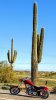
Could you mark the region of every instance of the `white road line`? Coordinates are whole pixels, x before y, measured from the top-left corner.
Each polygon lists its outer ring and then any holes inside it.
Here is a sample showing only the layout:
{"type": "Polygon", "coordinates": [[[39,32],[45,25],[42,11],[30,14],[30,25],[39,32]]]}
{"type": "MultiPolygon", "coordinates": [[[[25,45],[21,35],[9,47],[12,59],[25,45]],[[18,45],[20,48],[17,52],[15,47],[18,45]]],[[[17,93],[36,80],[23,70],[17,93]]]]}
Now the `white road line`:
{"type": "Polygon", "coordinates": [[[2,100],[13,100],[15,99],[10,99],[4,98],[0,98],[2,100]]]}

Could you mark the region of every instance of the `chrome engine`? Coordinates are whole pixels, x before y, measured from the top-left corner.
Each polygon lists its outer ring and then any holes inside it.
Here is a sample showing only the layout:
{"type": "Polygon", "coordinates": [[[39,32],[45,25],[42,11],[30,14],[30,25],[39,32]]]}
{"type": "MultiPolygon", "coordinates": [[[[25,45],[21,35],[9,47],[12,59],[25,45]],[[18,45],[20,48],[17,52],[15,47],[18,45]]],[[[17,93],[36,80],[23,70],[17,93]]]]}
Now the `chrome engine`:
{"type": "Polygon", "coordinates": [[[36,97],[37,93],[36,91],[35,91],[33,86],[29,86],[26,91],[27,94],[31,95],[35,95],[36,97]]]}

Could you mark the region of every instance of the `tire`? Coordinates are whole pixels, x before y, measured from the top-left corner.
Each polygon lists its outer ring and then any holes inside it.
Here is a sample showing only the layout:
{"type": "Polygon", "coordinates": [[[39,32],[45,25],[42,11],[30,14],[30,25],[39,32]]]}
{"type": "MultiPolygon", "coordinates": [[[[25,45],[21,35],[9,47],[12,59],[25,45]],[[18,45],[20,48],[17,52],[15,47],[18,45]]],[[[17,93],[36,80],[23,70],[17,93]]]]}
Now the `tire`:
{"type": "Polygon", "coordinates": [[[20,91],[20,88],[16,87],[11,87],[10,89],[10,93],[13,95],[17,95],[20,91]]]}
{"type": "Polygon", "coordinates": [[[43,90],[40,91],[40,97],[44,99],[48,98],[49,96],[49,91],[43,89],[43,90]]]}

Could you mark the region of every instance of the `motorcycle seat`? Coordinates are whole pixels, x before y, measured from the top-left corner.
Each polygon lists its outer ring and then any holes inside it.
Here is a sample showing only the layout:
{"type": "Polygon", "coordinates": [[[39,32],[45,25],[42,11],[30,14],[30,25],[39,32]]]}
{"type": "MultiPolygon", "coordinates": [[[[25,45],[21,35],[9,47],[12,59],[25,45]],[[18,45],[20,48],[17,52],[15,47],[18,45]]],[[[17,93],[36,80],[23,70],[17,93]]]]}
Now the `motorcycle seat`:
{"type": "Polygon", "coordinates": [[[39,86],[41,87],[34,86],[34,88],[38,90],[43,89],[43,87],[39,86]]]}

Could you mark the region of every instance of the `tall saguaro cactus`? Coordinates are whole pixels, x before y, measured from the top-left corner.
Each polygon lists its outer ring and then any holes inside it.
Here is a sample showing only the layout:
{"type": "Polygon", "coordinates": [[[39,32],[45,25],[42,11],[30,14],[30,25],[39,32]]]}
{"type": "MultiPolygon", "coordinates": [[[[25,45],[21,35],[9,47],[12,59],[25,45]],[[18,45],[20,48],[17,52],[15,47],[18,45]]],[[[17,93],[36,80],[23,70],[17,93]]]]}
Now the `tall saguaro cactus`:
{"type": "Polygon", "coordinates": [[[31,78],[32,82],[36,85],[37,81],[37,77],[38,63],[40,63],[41,62],[42,56],[43,45],[44,35],[44,28],[41,28],[41,32],[40,35],[38,34],[37,29],[37,24],[38,26],[37,21],[38,23],[37,16],[37,5],[38,4],[34,3],[33,10],[33,30],[32,43],[32,49],[31,62],[31,78]]]}
{"type": "Polygon", "coordinates": [[[13,64],[15,61],[17,56],[17,52],[18,51],[14,50],[14,42],[12,38],[11,43],[11,53],[10,55],[10,51],[9,49],[7,54],[8,60],[11,65],[11,69],[13,69],[13,64]]]}

